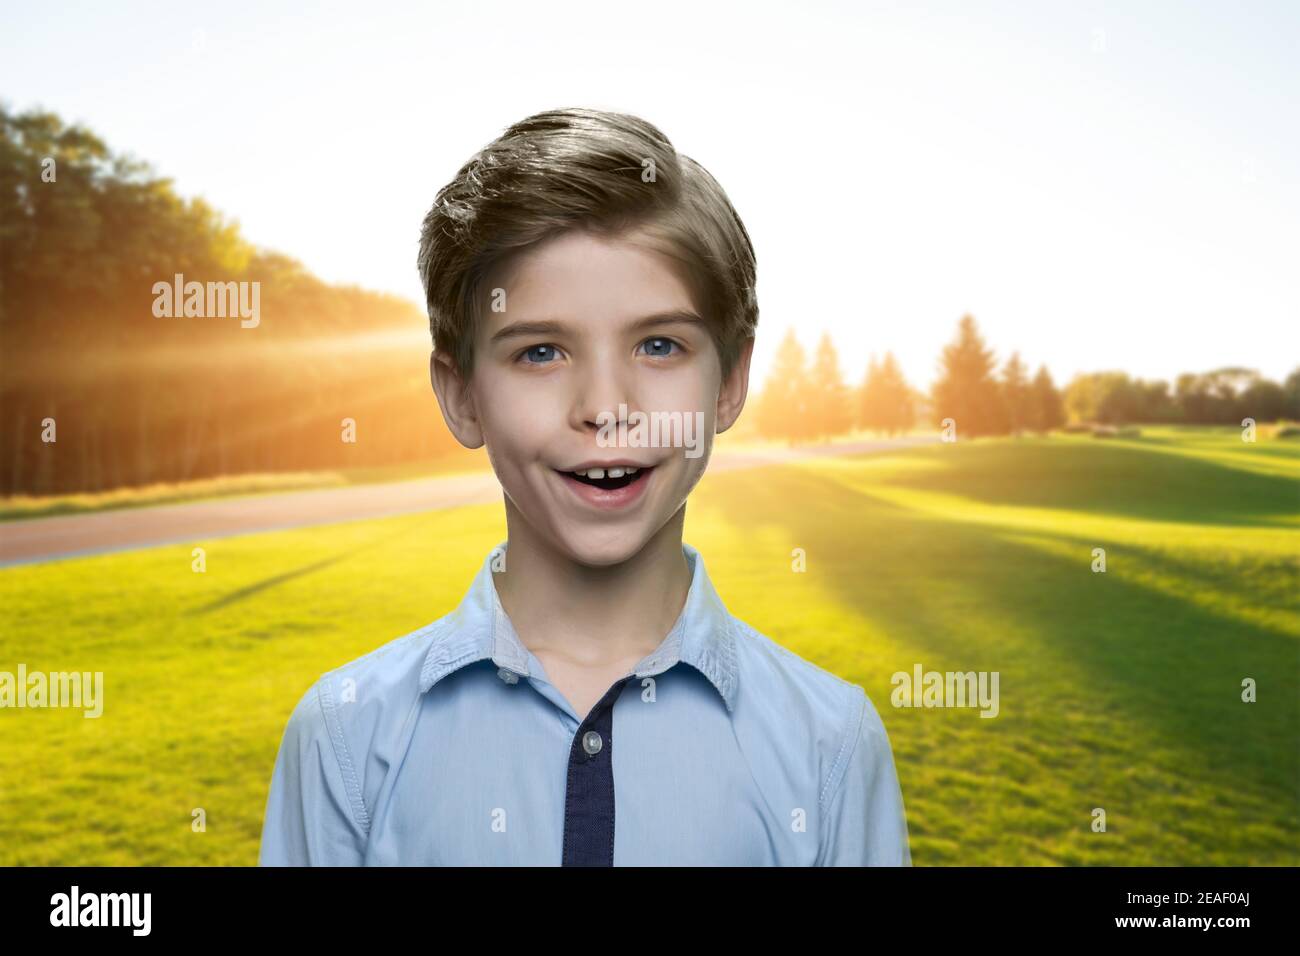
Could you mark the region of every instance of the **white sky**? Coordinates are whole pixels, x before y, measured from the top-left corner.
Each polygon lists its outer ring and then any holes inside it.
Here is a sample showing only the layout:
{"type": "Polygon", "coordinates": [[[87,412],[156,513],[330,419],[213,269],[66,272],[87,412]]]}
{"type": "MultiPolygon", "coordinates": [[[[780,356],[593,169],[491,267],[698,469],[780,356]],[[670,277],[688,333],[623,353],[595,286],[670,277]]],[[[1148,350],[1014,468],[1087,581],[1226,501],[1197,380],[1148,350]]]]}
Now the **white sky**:
{"type": "Polygon", "coordinates": [[[758,253],[760,318],[754,385],[760,384],[786,328],[794,324],[810,352],[824,329],[832,332],[848,380],[859,381],[870,353],[893,349],[914,385],[927,384],[961,314],[972,312],[1001,361],[1014,348],[1034,368],[1044,361],[1060,383],[1077,371],[1121,368],[1146,378],[1241,364],[1278,379],[1300,362],[1299,68],[1300,4],[1284,2],[1048,2],[532,3],[527,2],[303,4],[225,2],[205,12],[171,4],[20,3],[1,0],[0,93],[11,110],[42,106],[95,129],[115,150],[133,154],[236,219],[250,241],[291,254],[328,281],[352,282],[421,299],[415,263],[419,224],[436,191],[470,155],[516,119],[567,104],[612,108],[643,115],[719,178],[749,229],[758,253]]]}

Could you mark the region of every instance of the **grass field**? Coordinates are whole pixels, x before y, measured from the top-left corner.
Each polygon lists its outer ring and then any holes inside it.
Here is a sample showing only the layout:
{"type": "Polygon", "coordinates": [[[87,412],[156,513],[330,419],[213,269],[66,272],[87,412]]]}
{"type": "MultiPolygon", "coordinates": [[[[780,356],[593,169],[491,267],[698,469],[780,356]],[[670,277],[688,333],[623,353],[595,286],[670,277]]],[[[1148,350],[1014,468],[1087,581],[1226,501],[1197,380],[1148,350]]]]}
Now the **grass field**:
{"type": "MultiPolygon", "coordinates": [[[[706,476],[689,504],[686,539],[701,550],[715,585],[733,613],[820,666],[866,687],[891,736],[907,809],[914,864],[1300,864],[1300,448],[1280,442],[1243,443],[1236,429],[1147,429],[1141,438],[1100,440],[1081,436],[957,443],[706,476]],[[927,670],[1000,672],[1000,714],[983,720],[975,709],[892,708],[890,676],[920,663],[927,670]],[[1241,681],[1257,681],[1258,702],[1241,702],[1241,681]],[[791,573],[794,548],[807,552],[807,573],[791,573]],[[1106,809],[1107,832],[1092,832],[1092,810],[1106,809]],[[1106,573],[1092,572],[1094,547],[1106,549],[1106,573]]],[[[256,861],[266,790],[284,721],[315,676],[446,613],[458,602],[488,550],[505,535],[501,507],[492,506],[207,541],[207,573],[192,573],[189,545],[0,570],[0,670],[103,670],[106,701],[102,719],[67,710],[0,710],[0,864],[252,864],[256,861]],[[207,814],[204,833],[190,826],[196,807],[207,814]]]]}

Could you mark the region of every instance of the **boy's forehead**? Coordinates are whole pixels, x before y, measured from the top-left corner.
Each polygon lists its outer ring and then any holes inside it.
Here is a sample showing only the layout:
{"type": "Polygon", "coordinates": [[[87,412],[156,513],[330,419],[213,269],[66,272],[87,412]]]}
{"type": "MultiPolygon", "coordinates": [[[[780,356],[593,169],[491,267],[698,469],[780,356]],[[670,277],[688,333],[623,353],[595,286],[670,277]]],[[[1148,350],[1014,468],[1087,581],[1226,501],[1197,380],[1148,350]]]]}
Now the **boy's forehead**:
{"type": "Polygon", "coordinates": [[[647,315],[677,311],[698,312],[689,284],[673,259],[652,247],[648,240],[635,233],[608,238],[582,230],[573,230],[554,236],[518,254],[488,277],[488,302],[495,294],[505,307],[488,308],[484,329],[489,332],[517,319],[578,322],[597,318],[603,323],[634,320],[647,315]]]}

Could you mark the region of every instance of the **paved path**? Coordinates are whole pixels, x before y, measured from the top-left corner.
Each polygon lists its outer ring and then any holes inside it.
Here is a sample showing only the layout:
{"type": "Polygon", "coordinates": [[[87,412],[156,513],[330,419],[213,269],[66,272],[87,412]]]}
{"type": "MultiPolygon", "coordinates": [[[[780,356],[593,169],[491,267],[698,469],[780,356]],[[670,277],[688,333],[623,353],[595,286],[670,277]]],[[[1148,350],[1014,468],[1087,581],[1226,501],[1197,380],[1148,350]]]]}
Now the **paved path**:
{"type": "MultiPolygon", "coordinates": [[[[236,535],[406,514],[501,501],[502,490],[492,471],[405,481],[239,497],[12,521],[0,523],[0,567],[236,535]]],[[[787,449],[715,451],[709,464],[709,473],[815,458],[889,450],[938,440],[928,436],[787,449]]]]}

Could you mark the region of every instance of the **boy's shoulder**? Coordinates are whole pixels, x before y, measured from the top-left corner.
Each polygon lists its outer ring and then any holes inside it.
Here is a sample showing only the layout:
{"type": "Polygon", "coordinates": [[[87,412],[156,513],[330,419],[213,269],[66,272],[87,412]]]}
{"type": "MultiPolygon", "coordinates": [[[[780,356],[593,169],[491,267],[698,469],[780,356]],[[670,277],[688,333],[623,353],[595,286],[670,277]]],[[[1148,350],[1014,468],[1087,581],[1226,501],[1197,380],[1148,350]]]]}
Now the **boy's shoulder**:
{"type": "Polygon", "coordinates": [[[864,688],[822,667],[776,641],[743,620],[732,616],[733,629],[737,634],[736,647],[740,662],[742,693],[748,690],[747,697],[762,696],[759,702],[774,709],[789,701],[782,698],[796,697],[805,702],[812,716],[826,718],[842,726],[846,719],[856,723],[859,712],[865,708],[877,723],[880,719],[864,688]]]}
{"type": "Polygon", "coordinates": [[[422,667],[429,648],[451,620],[451,614],[396,638],[340,666],[319,675],[298,700],[286,724],[280,751],[296,755],[297,760],[331,753],[355,821],[364,832],[370,827],[370,809],[376,796],[376,783],[383,778],[374,772],[376,763],[383,765],[396,755],[403,719],[418,701],[422,667]]]}
{"type": "Polygon", "coordinates": [[[354,717],[364,716],[367,711],[407,700],[414,700],[419,694],[421,674],[432,645],[453,624],[454,614],[450,613],[416,629],[394,638],[354,659],[321,674],[314,686],[324,699],[327,707],[344,703],[362,705],[355,709],[354,717]]]}
{"type": "Polygon", "coordinates": [[[743,707],[755,727],[789,751],[783,756],[792,761],[811,759],[809,770],[823,782],[818,795],[823,806],[837,789],[850,762],[860,750],[859,758],[874,764],[885,758],[891,746],[881,717],[865,689],[808,660],[737,617],[731,615],[732,629],[735,634],[743,707]]]}
{"type": "Polygon", "coordinates": [[[432,643],[445,631],[453,616],[449,614],[415,630],[399,636],[350,661],[320,674],[301,696],[290,719],[300,733],[331,741],[341,764],[347,764],[353,755],[349,753],[352,740],[363,740],[380,731],[385,720],[403,713],[418,700],[422,669],[432,643]]]}

